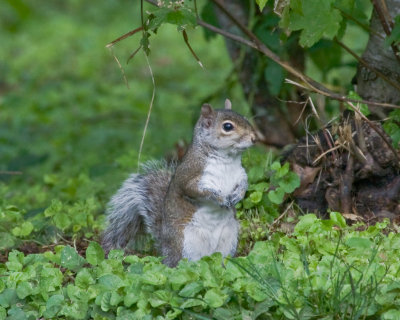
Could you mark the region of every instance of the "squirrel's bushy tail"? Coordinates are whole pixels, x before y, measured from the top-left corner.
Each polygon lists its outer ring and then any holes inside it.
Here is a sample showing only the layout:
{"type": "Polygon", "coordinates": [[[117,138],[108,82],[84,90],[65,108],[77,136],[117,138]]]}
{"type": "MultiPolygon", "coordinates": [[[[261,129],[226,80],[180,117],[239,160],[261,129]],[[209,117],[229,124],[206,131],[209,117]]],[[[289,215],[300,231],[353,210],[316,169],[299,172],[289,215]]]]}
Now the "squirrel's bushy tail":
{"type": "Polygon", "coordinates": [[[108,206],[108,225],[103,235],[102,247],[107,252],[115,248],[125,248],[130,240],[135,239],[136,235],[143,234],[144,231],[153,235],[157,240],[159,233],[160,221],[163,209],[162,205],[175,168],[174,164],[169,165],[164,162],[149,162],[142,166],[144,172],[140,174],[133,174],[124,182],[122,186],[112,198],[108,206]]]}

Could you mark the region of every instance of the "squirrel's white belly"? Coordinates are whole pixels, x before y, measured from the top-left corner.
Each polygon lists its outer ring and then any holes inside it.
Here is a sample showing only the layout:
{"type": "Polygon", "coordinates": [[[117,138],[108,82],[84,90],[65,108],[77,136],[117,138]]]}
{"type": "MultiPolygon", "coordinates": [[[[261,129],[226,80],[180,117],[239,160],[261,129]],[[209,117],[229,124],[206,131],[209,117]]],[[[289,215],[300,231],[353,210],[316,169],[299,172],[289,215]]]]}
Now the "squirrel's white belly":
{"type": "Polygon", "coordinates": [[[190,223],[185,227],[184,232],[183,250],[182,254],[183,258],[187,258],[193,261],[198,260],[202,257],[217,252],[221,252],[224,257],[228,255],[232,255],[236,252],[237,241],[239,229],[239,225],[234,216],[234,210],[230,208],[222,208],[217,205],[210,204],[200,207],[195,213],[190,223]]]}
{"type": "Polygon", "coordinates": [[[247,180],[247,176],[241,164],[241,157],[231,158],[226,159],[218,157],[211,157],[207,160],[199,185],[202,189],[203,188],[214,190],[221,193],[221,195],[225,197],[231,194],[235,187],[239,184],[244,180],[248,181],[247,180]]]}

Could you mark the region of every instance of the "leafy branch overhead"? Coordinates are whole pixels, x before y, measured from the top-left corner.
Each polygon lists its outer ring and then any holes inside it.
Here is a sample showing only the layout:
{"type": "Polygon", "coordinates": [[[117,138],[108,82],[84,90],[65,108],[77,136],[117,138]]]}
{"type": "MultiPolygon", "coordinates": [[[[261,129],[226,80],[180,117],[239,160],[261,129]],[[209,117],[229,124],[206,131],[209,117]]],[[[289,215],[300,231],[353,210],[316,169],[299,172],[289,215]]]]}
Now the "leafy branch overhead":
{"type": "MultiPolygon", "coordinates": [[[[398,105],[376,101],[356,100],[340,93],[335,92],[328,88],[320,82],[315,81],[293,66],[288,62],[283,60],[270,49],[246,26],[237,19],[234,12],[229,12],[221,0],[209,0],[220,10],[236,25],[249,40],[239,35],[231,33],[198,18],[196,2],[180,1],[163,1],[145,0],[156,7],[144,13],[142,30],[143,34],[139,49],[143,48],[147,55],[150,53],[150,43],[149,39],[152,33],[156,34],[158,29],[164,24],[173,24],[177,26],[178,31],[182,32],[185,42],[195,59],[202,65],[199,59],[190,45],[186,30],[199,25],[213,32],[218,33],[228,38],[254,48],[278,64],[290,74],[302,82],[297,85],[305,90],[312,91],[335,100],[343,101],[395,108],[400,108],[398,105]]],[[[288,33],[299,31],[300,35],[299,44],[305,47],[310,47],[325,39],[340,38],[344,36],[349,18],[355,19],[358,23],[365,25],[370,9],[367,4],[368,0],[329,0],[325,1],[311,0],[296,0],[288,1],[283,0],[274,2],[274,12],[280,19],[279,25],[288,33]]],[[[260,10],[264,10],[269,1],[256,0],[260,10]]],[[[110,43],[110,46],[132,34],[127,34],[110,43]]],[[[394,42],[397,32],[396,26],[389,41],[394,42]]],[[[285,41],[284,33],[280,41],[285,41]]],[[[136,49],[130,58],[136,54],[136,49]]]]}
{"type": "Polygon", "coordinates": [[[327,0],[323,1],[315,0],[308,0],[304,1],[298,0],[290,1],[290,4],[285,7],[282,14],[281,26],[291,31],[301,30],[300,39],[300,44],[304,47],[310,47],[323,38],[333,39],[338,34],[342,20],[342,16],[339,10],[333,7],[335,0],[327,0]]]}

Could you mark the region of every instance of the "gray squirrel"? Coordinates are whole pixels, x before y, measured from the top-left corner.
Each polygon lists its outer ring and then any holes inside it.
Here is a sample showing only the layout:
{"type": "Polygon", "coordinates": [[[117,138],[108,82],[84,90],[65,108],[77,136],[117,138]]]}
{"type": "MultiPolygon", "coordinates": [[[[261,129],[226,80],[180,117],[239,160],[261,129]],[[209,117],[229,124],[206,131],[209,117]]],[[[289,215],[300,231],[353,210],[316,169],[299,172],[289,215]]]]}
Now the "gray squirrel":
{"type": "Polygon", "coordinates": [[[244,196],[248,186],[246,173],[241,164],[241,155],[243,151],[253,145],[256,139],[256,133],[248,121],[242,116],[231,110],[231,103],[227,98],[224,109],[214,109],[208,104],[204,104],[201,109],[201,114],[194,128],[193,140],[179,166],[167,165],[163,163],[156,165],[152,164],[145,166],[144,173],[131,175],[111,199],[108,210],[108,226],[103,235],[103,247],[106,252],[114,248],[125,248],[129,241],[146,232],[153,236],[158,251],[164,258],[163,263],[173,268],[183,258],[194,261],[216,252],[221,252],[224,257],[235,254],[237,245],[239,225],[235,218],[235,206],[244,196]]]}

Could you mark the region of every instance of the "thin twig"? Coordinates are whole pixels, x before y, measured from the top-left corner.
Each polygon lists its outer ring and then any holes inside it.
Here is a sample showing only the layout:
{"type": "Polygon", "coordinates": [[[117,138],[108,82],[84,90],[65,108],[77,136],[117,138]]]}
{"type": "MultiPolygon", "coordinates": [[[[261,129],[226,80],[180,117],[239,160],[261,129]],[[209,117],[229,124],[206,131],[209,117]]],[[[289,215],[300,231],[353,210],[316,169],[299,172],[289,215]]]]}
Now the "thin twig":
{"type": "Polygon", "coordinates": [[[115,55],[113,51],[113,47],[111,46],[108,47],[108,48],[113,57],[117,63],[119,68],[120,69],[123,76],[124,81],[128,89],[130,88],[129,85],[126,75],[122,66],[119,60],[116,55],[115,55]]]}
{"type": "Polygon", "coordinates": [[[123,40],[133,35],[143,29],[143,27],[139,27],[135,29],[134,29],[123,35],[111,42],[106,45],[106,48],[112,47],[113,46],[118,42],[123,40]]]}
{"type": "Polygon", "coordinates": [[[367,25],[361,22],[352,16],[348,14],[340,8],[334,5],[333,7],[340,11],[343,16],[347,19],[352,21],[366,31],[375,35],[381,38],[381,39],[385,39],[381,34],[371,28],[367,25]]]}
{"type": "Polygon", "coordinates": [[[384,15],[386,21],[389,26],[390,30],[391,29],[394,27],[394,23],[388,9],[386,2],[386,0],[380,0],[381,8],[384,15]]]}
{"type": "Polygon", "coordinates": [[[154,101],[156,88],[155,81],[151,66],[149,62],[148,58],[146,54],[144,54],[148,66],[152,81],[153,85],[153,89],[152,96],[149,108],[145,125],[143,132],[141,141],[139,149],[138,158],[138,169],[139,171],[140,164],[140,160],[143,146],[145,137],[151,114],[154,101]]]}
{"type": "Polygon", "coordinates": [[[341,211],[341,212],[346,213],[351,213],[351,197],[352,187],[354,179],[354,172],[353,168],[354,164],[354,160],[353,157],[349,151],[349,158],[346,165],[345,173],[341,175],[340,193],[341,211]]]}
{"type": "Polygon", "coordinates": [[[197,2],[198,1],[194,0],[194,7],[196,15],[196,18],[199,19],[200,17],[198,11],[197,2]]]}
{"type": "MultiPolygon", "coordinates": [[[[385,0],[372,0],[373,5],[381,23],[383,29],[387,36],[390,36],[392,31],[393,23],[392,19],[387,7],[385,0]]],[[[398,47],[393,43],[390,44],[396,59],[400,64],[400,53],[398,47]]]]}
{"type": "Polygon", "coordinates": [[[24,172],[18,171],[0,171],[0,175],[22,175],[23,173],[24,172]]]}
{"type": "Polygon", "coordinates": [[[135,56],[142,47],[142,45],[140,45],[136,50],[132,52],[130,56],[128,58],[126,63],[128,64],[131,59],[135,56]]]}
{"type": "Polygon", "coordinates": [[[339,41],[335,36],[334,41],[350,54],[361,64],[368,69],[372,71],[378,76],[398,90],[400,90],[400,84],[392,81],[392,80],[385,76],[385,75],[375,68],[371,66],[363,59],[359,56],[342,42],[340,41],[339,41]]]}
{"type": "Polygon", "coordinates": [[[377,13],[382,26],[385,33],[388,35],[390,34],[390,26],[388,23],[382,8],[379,0],[372,0],[373,5],[376,12],[377,13]]]}
{"type": "Polygon", "coordinates": [[[186,44],[191,53],[201,67],[204,68],[204,67],[201,61],[195,52],[192,48],[189,42],[188,36],[185,30],[184,29],[182,33],[183,35],[184,41],[186,44]]]}
{"type": "Polygon", "coordinates": [[[365,121],[369,124],[372,129],[381,137],[393,153],[398,163],[399,164],[400,164],[400,160],[399,156],[397,152],[392,145],[385,135],[380,131],[376,125],[363,114],[362,115],[361,111],[350,102],[346,102],[351,108],[353,110],[365,121]]]}
{"type": "Polygon", "coordinates": [[[270,228],[277,224],[287,213],[292,206],[293,208],[294,201],[292,201],[286,208],[282,214],[277,218],[273,221],[273,223],[269,225],[269,229],[270,228]]]}
{"type": "Polygon", "coordinates": [[[252,42],[240,36],[231,33],[219,28],[207,23],[202,20],[197,20],[197,23],[207,29],[221,35],[225,37],[253,48],[253,49],[257,49],[257,46],[252,42]]]}

